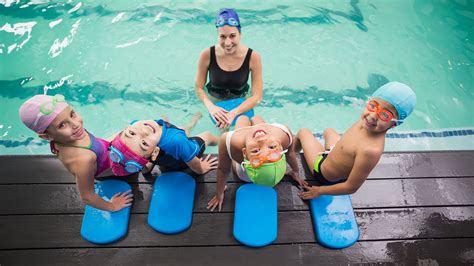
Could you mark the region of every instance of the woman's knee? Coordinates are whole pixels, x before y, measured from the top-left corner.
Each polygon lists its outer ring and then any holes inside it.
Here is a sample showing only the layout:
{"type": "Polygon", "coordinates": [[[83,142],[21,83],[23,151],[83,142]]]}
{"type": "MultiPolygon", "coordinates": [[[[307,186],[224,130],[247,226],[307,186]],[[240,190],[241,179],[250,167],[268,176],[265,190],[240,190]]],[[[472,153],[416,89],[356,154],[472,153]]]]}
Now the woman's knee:
{"type": "Polygon", "coordinates": [[[264,121],[263,117],[256,115],[257,116],[253,116],[251,119],[251,121],[253,125],[258,124],[264,123],[264,121]]]}

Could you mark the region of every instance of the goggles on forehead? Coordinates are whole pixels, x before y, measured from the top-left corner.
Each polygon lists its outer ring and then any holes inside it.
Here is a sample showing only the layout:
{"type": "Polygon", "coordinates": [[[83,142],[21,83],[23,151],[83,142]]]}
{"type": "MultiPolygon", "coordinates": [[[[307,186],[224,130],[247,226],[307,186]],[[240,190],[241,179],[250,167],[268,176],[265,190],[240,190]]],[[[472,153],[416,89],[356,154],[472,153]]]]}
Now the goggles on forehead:
{"type": "Polygon", "coordinates": [[[53,96],[51,101],[46,102],[42,103],[39,107],[40,108],[35,120],[33,123],[34,126],[36,126],[42,116],[45,116],[50,114],[55,110],[57,105],[61,102],[65,102],[65,98],[63,95],[57,94],[54,96],[53,96]]]}
{"type": "Polygon", "coordinates": [[[228,18],[223,17],[225,16],[220,16],[216,23],[215,22],[216,27],[221,27],[225,25],[227,25],[231,26],[236,27],[240,26],[240,24],[236,19],[232,17],[228,18]]]}

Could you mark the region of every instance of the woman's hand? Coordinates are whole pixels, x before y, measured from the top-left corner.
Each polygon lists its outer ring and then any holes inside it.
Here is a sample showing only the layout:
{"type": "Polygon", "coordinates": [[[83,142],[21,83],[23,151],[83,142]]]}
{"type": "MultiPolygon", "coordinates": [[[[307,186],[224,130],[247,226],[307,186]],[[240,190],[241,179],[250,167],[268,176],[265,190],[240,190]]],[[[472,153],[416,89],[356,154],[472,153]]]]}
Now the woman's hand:
{"type": "Polygon", "coordinates": [[[224,109],[213,104],[208,107],[208,110],[211,116],[215,121],[217,126],[220,127],[221,127],[227,123],[227,113],[229,112],[224,109]]]}
{"type": "Polygon", "coordinates": [[[233,110],[230,111],[226,113],[226,117],[228,122],[223,125],[223,128],[227,128],[231,126],[232,123],[237,115],[237,113],[233,110]]]}
{"type": "Polygon", "coordinates": [[[111,211],[118,211],[126,207],[131,206],[131,202],[133,201],[133,195],[130,190],[127,191],[122,193],[123,192],[120,192],[116,194],[111,198],[110,202],[111,202],[113,206],[113,210],[111,211]]]}

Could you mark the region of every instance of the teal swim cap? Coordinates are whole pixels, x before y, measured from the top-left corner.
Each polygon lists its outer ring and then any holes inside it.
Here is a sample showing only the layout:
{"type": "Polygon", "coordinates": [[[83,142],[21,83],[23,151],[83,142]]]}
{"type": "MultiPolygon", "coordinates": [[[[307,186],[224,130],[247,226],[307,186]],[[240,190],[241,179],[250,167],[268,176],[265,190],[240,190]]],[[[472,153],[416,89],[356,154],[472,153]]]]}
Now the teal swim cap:
{"type": "MultiPolygon", "coordinates": [[[[413,110],[416,104],[416,96],[414,92],[410,87],[405,84],[398,82],[389,82],[378,89],[372,94],[372,98],[379,98],[388,102],[393,105],[397,112],[398,116],[398,120],[403,120],[407,118],[413,110]]],[[[396,125],[400,125],[403,121],[399,121],[396,125]]]]}
{"type": "Polygon", "coordinates": [[[262,164],[259,168],[253,168],[247,159],[244,160],[243,165],[249,178],[253,183],[269,187],[273,187],[280,182],[284,175],[286,171],[286,156],[283,154],[281,158],[277,161],[272,163],[266,163],[262,164]]]}

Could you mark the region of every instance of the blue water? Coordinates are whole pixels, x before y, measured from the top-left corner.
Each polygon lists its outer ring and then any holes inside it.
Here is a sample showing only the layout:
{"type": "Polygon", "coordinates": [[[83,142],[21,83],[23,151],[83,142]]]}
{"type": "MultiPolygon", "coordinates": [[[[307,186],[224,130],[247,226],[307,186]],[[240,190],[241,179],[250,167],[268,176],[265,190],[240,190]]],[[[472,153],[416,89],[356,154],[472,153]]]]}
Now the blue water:
{"type": "MultiPolygon", "coordinates": [[[[242,25],[242,42],[260,53],[263,64],[264,99],[255,111],[269,121],[288,124],[293,131],[306,126],[317,134],[328,126],[343,132],[358,119],[365,101],[375,89],[386,82],[396,80],[409,84],[417,92],[418,102],[415,111],[401,127],[391,130],[395,133],[450,132],[472,130],[474,126],[473,107],[474,45],[474,1],[303,1],[295,3],[288,1],[239,1],[232,6],[240,13],[242,25]]],[[[132,119],[156,118],[166,114],[174,124],[183,125],[198,111],[207,111],[194,95],[194,80],[198,56],[201,50],[217,43],[217,36],[213,22],[216,11],[227,3],[210,1],[149,1],[138,3],[131,1],[33,1],[2,1],[0,9],[0,154],[48,154],[48,146],[20,123],[17,111],[22,102],[36,93],[62,94],[84,118],[86,128],[98,136],[107,137],[118,131],[132,119]]],[[[408,139],[390,138],[387,150],[395,150],[474,149],[474,135],[434,137],[420,134],[408,139]]],[[[209,129],[218,134],[205,114],[192,133],[209,129]]]]}

